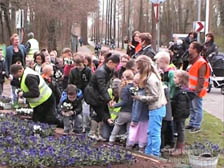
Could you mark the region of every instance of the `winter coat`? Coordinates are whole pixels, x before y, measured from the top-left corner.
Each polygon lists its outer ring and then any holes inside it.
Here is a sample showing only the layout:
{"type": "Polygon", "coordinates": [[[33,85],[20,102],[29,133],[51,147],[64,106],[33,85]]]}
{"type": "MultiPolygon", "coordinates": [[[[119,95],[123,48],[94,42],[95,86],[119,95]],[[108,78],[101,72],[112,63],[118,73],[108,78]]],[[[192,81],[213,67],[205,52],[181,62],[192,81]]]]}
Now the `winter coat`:
{"type": "Polygon", "coordinates": [[[204,43],[203,47],[204,47],[202,51],[202,55],[206,58],[212,53],[218,54],[218,50],[216,44],[214,42],[210,41],[205,43],[204,43]]]}
{"type": "Polygon", "coordinates": [[[81,89],[83,93],[85,88],[89,82],[91,78],[92,73],[90,68],[86,67],[84,69],[80,71],[78,68],[76,68],[72,69],[69,75],[68,84],[73,84],[77,86],[77,88],[81,89]]]}
{"type": "Polygon", "coordinates": [[[133,56],[133,57],[137,58],[138,56],[143,55],[149,56],[152,60],[154,60],[155,52],[151,46],[152,45],[149,45],[145,47],[141,47],[143,48],[137,53],[133,56]]]}
{"type": "Polygon", "coordinates": [[[103,66],[99,67],[96,71],[92,76],[89,83],[85,89],[84,94],[84,98],[87,103],[93,106],[99,106],[103,104],[107,104],[111,99],[107,90],[108,90],[109,86],[110,79],[111,79],[113,75],[113,71],[112,71],[104,64],[103,66]]]}
{"type": "Polygon", "coordinates": [[[132,112],[132,108],[133,100],[130,90],[131,87],[134,87],[134,84],[132,83],[130,83],[122,89],[121,92],[120,99],[121,97],[121,102],[115,104],[114,107],[114,108],[121,107],[121,110],[119,111],[124,112],[130,112],[130,113],[132,112]]]}
{"type": "MultiPolygon", "coordinates": [[[[8,76],[10,73],[10,66],[12,65],[13,55],[13,50],[14,50],[12,45],[11,45],[7,47],[6,52],[5,64],[6,66],[6,75],[8,76]]],[[[25,65],[26,52],[27,52],[24,46],[25,45],[19,45],[19,47],[18,47],[22,55],[22,65],[25,65]]]]}
{"type": "Polygon", "coordinates": [[[196,95],[191,91],[187,88],[183,89],[179,87],[176,87],[175,90],[174,97],[173,97],[171,102],[172,108],[172,112],[174,119],[185,119],[189,117],[190,113],[190,106],[191,102],[196,95]]]}

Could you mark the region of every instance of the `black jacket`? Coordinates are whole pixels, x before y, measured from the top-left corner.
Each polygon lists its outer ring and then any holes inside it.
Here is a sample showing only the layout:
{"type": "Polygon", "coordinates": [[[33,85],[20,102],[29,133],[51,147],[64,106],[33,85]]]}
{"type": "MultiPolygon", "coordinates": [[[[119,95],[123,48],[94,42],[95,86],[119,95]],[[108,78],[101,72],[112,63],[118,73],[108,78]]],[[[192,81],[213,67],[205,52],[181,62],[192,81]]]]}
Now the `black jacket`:
{"type": "Polygon", "coordinates": [[[0,83],[4,83],[5,80],[4,79],[6,75],[6,69],[5,64],[3,60],[0,60],[0,83]]]}
{"type": "Polygon", "coordinates": [[[137,57],[141,55],[145,55],[148,56],[153,60],[154,60],[155,52],[151,46],[152,45],[149,45],[141,49],[138,53],[133,56],[133,57],[137,57]]]}
{"type": "Polygon", "coordinates": [[[190,113],[190,106],[191,102],[195,96],[195,94],[188,89],[184,89],[177,87],[175,89],[174,95],[171,102],[172,108],[172,112],[174,119],[185,119],[189,117],[190,113]]]}
{"type": "Polygon", "coordinates": [[[61,92],[57,83],[54,78],[50,81],[49,81],[46,79],[44,79],[45,81],[51,89],[55,97],[56,103],[57,104],[59,104],[60,99],[61,95],[61,92]]]}
{"type": "Polygon", "coordinates": [[[60,113],[63,109],[62,110],[62,106],[64,102],[69,103],[72,105],[72,111],[75,112],[73,116],[75,116],[82,113],[82,104],[81,99],[77,99],[73,101],[70,101],[68,98],[66,99],[59,104],[58,106],[60,113]]]}
{"type": "Polygon", "coordinates": [[[112,71],[105,65],[102,66],[96,70],[95,74],[93,74],[89,83],[85,89],[84,94],[84,98],[87,103],[93,106],[100,106],[100,105],[108,103],[111,99],[107,90],[108,90],[109,86],[110,79],[111,79],[113,75],[113,71],[112,71]]]}
{"type": "Polygon", "coordinates": [[[215,43],[211,41],[204,43],[203,46],[202,54],[206,59],[211,53],[215,53],[217,56],[218,52],[218,49],[215,43]]]}
{"type": "Polygon", "coordinates": [[[91,78],[92,73],[90,68],[86,67],[84,69],[80,71],[78,68],[76,68],[72,69],[69,75],[68,84],[73,84],[77,86],[77,88],[81,89],[83,93],[85,88],[89,82],[91,78]]]}

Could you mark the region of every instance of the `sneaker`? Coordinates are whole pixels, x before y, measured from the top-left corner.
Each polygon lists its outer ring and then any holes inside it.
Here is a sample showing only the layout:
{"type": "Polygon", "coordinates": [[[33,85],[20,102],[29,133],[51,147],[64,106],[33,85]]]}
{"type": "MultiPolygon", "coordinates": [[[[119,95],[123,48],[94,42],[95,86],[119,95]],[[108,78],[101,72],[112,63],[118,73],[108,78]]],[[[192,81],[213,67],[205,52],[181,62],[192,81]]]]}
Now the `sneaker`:
{"type": "Polygon", "coordinates": [[[189,133],[195,133],[200,132],[200,128],[192,128],[189,133]]]}
{"type": "Polygon", "coordinates": [[[193,127],[189,125],[188,125],[184,128],[187,129],[193,129],[195,127],[193,127]]]}
{"type": "MultiPolygon", "coordinates": [[[[173,133],[174,137],[178,137],[178,133],[174,133],[174,135],[173,133]]],[[[186,128],[185,127],[185,129],[186,129],[186,128]]]]}
{"type": "Polygon", "coordinates": [[[103,138],[100,134],[98,137],[98,141],[106,142],[108,140],[104,138],[103,138]]]}
{"type": "Polygon", "coordinates": [[[98,138],[96,134],[88,134],[88,137],[94,140],[97,140],[98,142],[98,138]]]}

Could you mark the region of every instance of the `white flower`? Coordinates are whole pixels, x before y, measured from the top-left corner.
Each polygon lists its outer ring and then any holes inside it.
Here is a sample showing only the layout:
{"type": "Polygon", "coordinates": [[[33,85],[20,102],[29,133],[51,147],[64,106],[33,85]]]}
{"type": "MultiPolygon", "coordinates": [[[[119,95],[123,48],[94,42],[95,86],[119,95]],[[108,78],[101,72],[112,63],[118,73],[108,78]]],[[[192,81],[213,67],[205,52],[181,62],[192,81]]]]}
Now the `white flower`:
{"type": "Polygon", "coordinates": [[[41,131],[41,129],[40,125],[34,125],[33,127],[34,131],[38,131],[37,130],[41,131]]]}

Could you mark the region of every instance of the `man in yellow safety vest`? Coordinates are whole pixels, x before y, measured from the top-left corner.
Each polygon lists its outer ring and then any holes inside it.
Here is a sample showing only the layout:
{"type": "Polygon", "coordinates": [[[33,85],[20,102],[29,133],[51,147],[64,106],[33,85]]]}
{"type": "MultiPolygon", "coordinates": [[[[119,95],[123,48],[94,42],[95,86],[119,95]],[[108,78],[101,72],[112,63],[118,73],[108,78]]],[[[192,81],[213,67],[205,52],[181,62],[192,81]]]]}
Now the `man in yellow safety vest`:
{"type": "Polygon", "coordinates": [[[57,120],[55,116],[56,104],[55,99],[52,93],[52,91],[45,82],[43,78],[36,72],[28,67],[24,69],[21,65],[15,64],[13,64],[10,68],[12,74],[14,78],[20,79],[20,85],[21,91],[19,91],[18,96],[26,98],[29,103],[30,107],[33,108],[33,115],[32,117],[33,121],[37,122],[37,121],[45,123],[53,124],[57,124],[57,120]]]}
{"type": "Polygon", "coordinates": [[[39,43],[34,37],[34,33],[32,32],[31,31],[28,35],[29,40],[27,42],[26,47],[28,52],[27,53],[27,57],[29,60],[33,60],[34,53],[38,51],[39,51],[39,43]]]}

